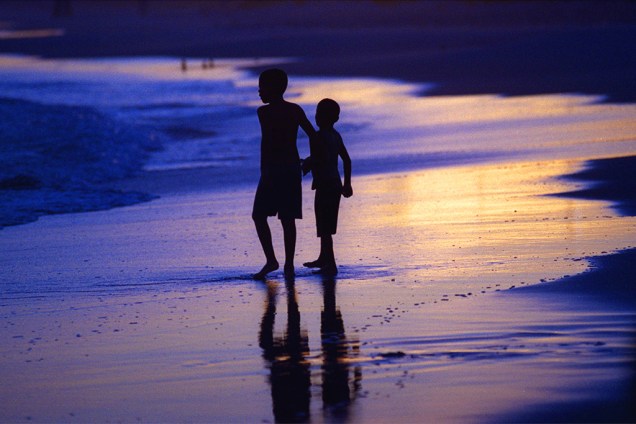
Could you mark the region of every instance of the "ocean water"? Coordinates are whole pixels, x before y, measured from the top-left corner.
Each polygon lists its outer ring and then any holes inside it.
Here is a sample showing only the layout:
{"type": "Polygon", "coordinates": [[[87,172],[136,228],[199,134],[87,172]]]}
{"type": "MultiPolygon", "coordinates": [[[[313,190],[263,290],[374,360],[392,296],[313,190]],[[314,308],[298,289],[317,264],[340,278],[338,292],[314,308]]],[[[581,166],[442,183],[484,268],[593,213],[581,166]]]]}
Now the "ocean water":
{"type": "MultiPolygon", "coordinates": [[[[258,173],[260,132],[254,110],[260,105],[257,94],[257,75],[244,70],[247,66],[281,63],[287,59],[216,60],[211,68],[201,59],[189,59],[185,72],[178,58],[125,58],[69,60],[48,60],[19,56],[1,56],[0,61],[0,108],[3,118],[0,124],[0,227],[32,222],[42,215],[107,209],[156,199],[155,193],[124,192],[113,188],[115,181],[144,172],[206,167],[220,170],[209,182],[209,189],[224,188],[236,184],[254,184],[258,173]]],[[[583,158],[624,154],[635,150],[636,107],[599,104],[600,97],[569,94],[510,98],[496,96],[426,97],[427,85],[375,79],[317,78],[292,78],[286,97],[302,105],[312,122],[316,102],[325,97],[332,97],[342,105],[341,121],[337,125],[353,158],[356,174],[399,171],[471,163],[540,158],[583,158]]],[[[308,155],[307,139],[301,131],[299,142],[300,155],[308,155]]]]}
{"type": "Polygon", "coordinates": [[[173,63],[163,59],[133,60],[47,61],[21,57],[6,57],[0,60],[0,108],[3,118],[0,124],[1,149],[0,164],[0,226],[27,223],[47,214],[99,210],[146,201],[156,197],[151,193],[123,192],[111,188],[113,182],[144,171],[199,166],[227,166],[246,160],[250,143],[236,143],[236,132],[227,130],[228,125],[238,125],[250,115],[251,109],[240,105],[246,101],[248,88],[235,86],[240,73],[234,68],[220,62],[207,78],[192,77],[192,72],[184,76],[175,61],[175,77],[161,69],[173,63]]]}

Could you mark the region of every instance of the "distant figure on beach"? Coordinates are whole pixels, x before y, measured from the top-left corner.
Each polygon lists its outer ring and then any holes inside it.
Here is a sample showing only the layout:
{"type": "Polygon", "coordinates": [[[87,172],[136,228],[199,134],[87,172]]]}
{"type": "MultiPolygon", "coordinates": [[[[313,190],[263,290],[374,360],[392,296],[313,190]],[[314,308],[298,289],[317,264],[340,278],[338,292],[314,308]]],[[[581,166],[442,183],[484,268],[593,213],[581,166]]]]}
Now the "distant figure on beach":
{"type": "Polygon", "coordinates": [[[214,60],[210,58],[206,59],[204,59],[202,63],[202,68],[205,69],[210,69],[214,68],[215,64],[214,65],[214,60]]]}
{"type": "Polygon", "coordinates": [[[351,159],[346,149],[341,136],[334,128],[334,124],[339,120],[340,108],[337,102],[331,99],[323,99],[318,103],[316,111],[316,123],[319,128],[316,136],[310,143],[311,156],[303,162],[303,172],[307,174],[311,170],[313,178],[312,187],[315,191],[315,199],[314,203],[317,233],[321,241],[320,255],[315,261],[303,263],[305,267],[320,268],[321,273],[332,275],[337,274],[337,268],[333,246],[333,235],[336,234],[340,199],[341,195],[347,198],[352,196],[353,192],[351,184],[351,159]],[[338,168],[338,157],[342,158],[344,174],[344,185],[341,180],[338,168]]]}
{"type": "Polygon", "coordinates": [[[271,232],[266,218],[277,215],[283,227],[285,252],[284,272],[286,277],[294,277],[294,260],[296,240],[296,228],[295,219],[302,219],[302,206],[301,167],[297,144],[298,127],[301,127],[311,140],[315,135],[315,131],[301,107],[282,99],[288,84],[287,74],[279,69],[269,69],[261,73],[259,80],[259,95],[265,106],[261,106],[257,111],[261,129],[261,174],[255,196],[252,215],[259,240],[266,258],[266,263],[260,271],[252,276],[256,279],[262,279],[269,273],[278,269],[279,265],[273,248],[271,232]]]}
{"type": "Polygon", "coordinates": [[[182,72],[186,72],[187,70],[187,60],[184,58],[182,58],[181,61],[181,68],[182,72]]]}

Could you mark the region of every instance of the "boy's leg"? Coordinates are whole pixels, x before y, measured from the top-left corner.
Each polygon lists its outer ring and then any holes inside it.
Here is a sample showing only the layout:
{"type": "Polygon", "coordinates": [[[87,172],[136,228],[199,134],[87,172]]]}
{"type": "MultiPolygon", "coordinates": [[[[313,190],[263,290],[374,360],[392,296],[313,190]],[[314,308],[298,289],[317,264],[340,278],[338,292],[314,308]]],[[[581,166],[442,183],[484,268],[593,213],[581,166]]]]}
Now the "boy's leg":
{"type": "Polygon", "coordinates": [[[285,259],[284,271],[286,275],[293,276],[295,272],[294,269],[294,261],[296,241],[296,230],[295,219],[281,219],[281,223],[283,228],[284,237],[285,253],[286,256],[285,259]]]}
{"type": "Polygon", "coordinates": [[[324,254],[323,258],[323,264],[321,268],[321,271],[329,273],[337,273],[337,268],[335,260],[335,256],[333,248],[333,240],[332,235],[326,234],[321,237],[321,253],[324,254]]]}
{"type": "Polygon", "coordinates": [[[264,278],[266,274],[275,270],[278,269],[279,265],[274,253],[270,228],[268,224],[266,216],[257,216],[253,218],[259,240],[266,258],[266,263],[261,270],[253,276],[256,279],[260,279],[264,278]]]}
{"type": "Polygon", "coordinates": [[[321,215],[321,211],[322,207],[321,202],[321,190],[316,190],[314,201],[314,211],[317,228],[318,237],[321,238],[321,246],[319,255],[317,259],[313,261],[303,263],[303,266],[310,268],[320,268],[324,265],[325,259],[322,238],[320,235],[321,215]]]}

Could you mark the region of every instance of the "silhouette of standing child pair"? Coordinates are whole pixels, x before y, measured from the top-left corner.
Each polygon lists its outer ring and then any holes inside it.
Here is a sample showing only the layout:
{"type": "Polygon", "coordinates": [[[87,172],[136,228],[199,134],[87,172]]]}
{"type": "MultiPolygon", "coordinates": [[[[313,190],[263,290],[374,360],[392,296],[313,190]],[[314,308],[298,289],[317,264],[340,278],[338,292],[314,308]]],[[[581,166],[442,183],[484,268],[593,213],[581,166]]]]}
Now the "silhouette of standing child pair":
{"type": "Polygon", "coordinates": [[[316,191],[314,204],[316,220],[317,234],[321,241],[320,255],[315,261],[303,263],[305,267],[318,268],[323,273],[333,275],[337,273],[332,236],[336,233],[340,196],[350,197],[352,193],[351,180],[351,161],[340,135],[333,127],[339,118],[340,107],[333,99],[323,99],[318,103],[316,111],[316,123],[320,130],[316,132],[299,105],[287,101],[283,98],[288,82],[287,74],[279,69],[270,69],[261,73],[259,80],[259,95],[265,106],[261,106],[257,111],[261,129],[261,174],[255,196],[252,214],[259,240],[266,258],[266,263],[260,271],[254,275],[254,279],[262,279],[269,273],[280,268],[273,247],[271,233],[267,218],[277,215],[282,224],[285,250],[284,275],[289,278],[295,276],[294,261],[296,241],[296,219],[302,219],[302,173],[306,174],[311,171],[313,179],[312,188],[316,191]],[[310,142],[310,157],[301,161],[297,147],[297,135],[299,126],[308,135],[310,142]],[[338,156],[343,160],[344,184],[341,180],[338,168],[338,156]]]}

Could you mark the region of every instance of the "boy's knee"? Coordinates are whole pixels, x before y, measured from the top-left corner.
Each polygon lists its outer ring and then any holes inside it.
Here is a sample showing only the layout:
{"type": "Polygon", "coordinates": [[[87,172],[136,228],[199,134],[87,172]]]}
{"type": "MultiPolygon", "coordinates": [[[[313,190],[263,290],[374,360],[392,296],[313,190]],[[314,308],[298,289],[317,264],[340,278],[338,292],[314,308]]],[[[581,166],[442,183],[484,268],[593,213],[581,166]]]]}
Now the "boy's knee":
{"type": "Polygon", "coordinates": [[[286,228],[295,229],[295,219],[281,219],[281,223],[284,229],[286,228]]]}
{"type": "Polygon", "coordinates": [[[258,226],[258,224],[262,224],[267,222],[267,216],[265,215],[256,214],[252,214],[252,219],[258,226]]]}

